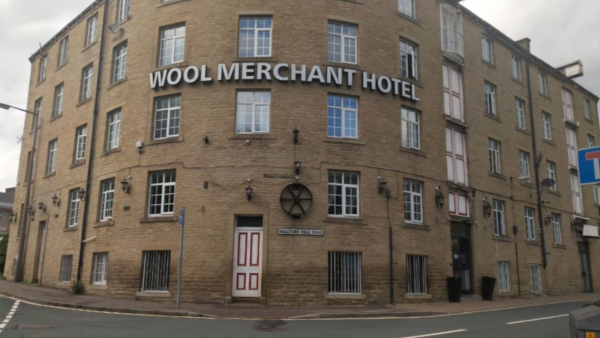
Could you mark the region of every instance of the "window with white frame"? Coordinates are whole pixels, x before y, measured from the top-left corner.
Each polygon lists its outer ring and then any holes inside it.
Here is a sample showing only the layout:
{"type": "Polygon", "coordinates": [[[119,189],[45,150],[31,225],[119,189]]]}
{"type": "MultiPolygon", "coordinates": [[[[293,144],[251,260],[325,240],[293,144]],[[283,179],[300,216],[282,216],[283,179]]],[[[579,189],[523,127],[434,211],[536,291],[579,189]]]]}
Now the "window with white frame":
{"type": "Polygon", "coordinates": [[[590,101],[586,98],[584,96],[583,100],[584,106],[584,118],[588,120],[591,120],[591,108],[590,101]]]}
{"type": "Polygon", "coordinates": [[[511,292],[510,269],[510,263],[508,262],[498,262],[497,265],[497,277],[498,281],[499,291],[504,293],[511,292]]]}
{"type": "Polygon", "coordinates": [[[442,39],[442,50],[445,52],[458,55],[462,59],[459,61],[464,61],[464,49],[463,26],[463,16],[458,12],[456,7],[446,4],[441,4],[441,17],[442,39]]]}
{"type": "Polygon", "coordinates": [[[399,0],[399,12],[409,17],[414,19],[416,14],[415,7],[415,1],[417,0],[399,0]]]}
{"type": "Polygon", "coordinates": [[[92,279],[92,285],[106,285],[107,278],[108,258],[108,253],[94,253],[93,256],[92,279]]]}
{"type": "Polygon", "coordinates": [[[119,0],[118,3],[118,9],[117,20],[119,23],[129,19],[130,15],[131,0],[119,0]]]}
{"type": "Polygon", "coordinates": [[[520,58],[519,58],[514,55],[512,55],[512,73],[513,78],[519,81],[523,80],[522,79],[521,64],[521,62],[520,58]]]}
{"type": "Polygon", "coordinates": [[[142,281],[141,292],[169,292],[170,266],[170,251],[144,251],[143,254],[142,281]]]}
{"type": "Polygon", "coordinates": [[[563,103],[563,107],[564,117],[567,121],[574,122],[575,122],[574,118],[574,114],[573,99],[572,94],[570,91],[563,89],[562,91],[563,103]]]}
{"type": "Polygon", "coordinates": [[[107,121],[107,137],[106,150],[108,151],[113,150],[118,148],[120,143],[121,118],[121,110],[118,110],[108,114],[107,121]]]}
{"type": "Polygon", "coordinates": [[[358,138],[358,98],[346,96],[334,95],[329,94],[328,97],[328,137],[341,138],[358,138]]]}
{"type": "Polygon", "coordinates": [[[493,200],[493,211],[494,233],[497,236],[506,236],[506,232],[505,203],[502,201],[497,200],[493,200]]]}
{"type": "Polygon", "coordinates": [[[110,178],[101,182],[101,194],[100,213],[99,217],[100,221],[108,221],[112,219],[113,215],[114,191],[114,187],[115,182],[114,178],[110,178]]]}
{"type": "Polygon", "coordinates": [[[577,135],[576,130],[570,127],[568,125],[566,129],[567,137],[567,143],[568,151],[569,165],[574,168],[578,168],[578,158],[577,153],[578,149],[577,142],[577,135]]]}
{"type": "Polygon", "coordinates": [[[56,139],[49,142],[48,152],[47,167],[46,173],[49,174],[54,173],[56,170],[56,164],[57,148],[58,140],[56,139]]]}
{"type": "Polygon", "coordinates": [[[497,116],[496,103],[496,86],[493,85],[487,82],[485,82],[484,86],[485,96],[486,114],[494,116],[497,116]]]}
{"type": "Polygon", "coordinates": [[[407,277],[407,294],[427,294],[427,256],[415,255],[406,255],[407,277]]]}
{"type": "Polygon", "coordinates": [[[64,86],[63,82],[57,86],[55,88],[55,102],[52,117],[57,117],[61,115],[62,114],[63,106],[64,86]]]}
{"type": "Polygon", "coordinates": [[[414,44],[400,39],[400,62],[401,76],[404,77],[414,79],[418,79],[418,69],[417,46],[414,44]]]}
{"type": "Polygon", "coordinates": [[[405,218],[406,223],[412,223],[423,224],[423,184],[422,182],[406,179],[404,181],[404,196],[405,218]]]}
{"type": "Polygon", "coordinates": [[[467,217],[469,216],[469,210],[468,197],[466,193],[462,192],[449,192],[449,213],[452,215],[467,217]]]}
{"type": "Polygon", "coordinates": [[[401,111],[401,117],[402,139],[402,147],[411,149],[420,150],[421,146],[420,137],[420,116],[419,112],[411,110],[412,109],[402,108],[401,111]]]}
{"type": "Polygon", "coordinates": [[[448,180],[454,183],[466,185],[468,183],[467,176],[466,153],[465,134],[450,128],[446,128],[446,148],[447,170],[447,176],[448,180]]]}
{"type": "Polygon", "coordinates": [[[270,57],[272,48],[272,25],[273,21],[271,17],[241,17],[240,20],[239,43],[239,57],[270,57]]]}
{"type": "Polygon", "coordinates": [[[333,171],[329,171],[328,176],[328,215],[331,217],[358,217],[360,214],[360,198],[359,191],[360,174],[352,172],[333,171]]]}
{"type": "Polygon", "coordinates": [[[525,215],[526,235],[526,239],[532,241],[536,239],[535,218],[535,213],[533,208],[525,207],[525,215]]]}
{"type": "Polygon", "coordinates": [[[557,191],[557,187],[556,176],[557,178],[556,171],[556,163],[549,161],[547,161],[547,172],[548,178],[554,181],[554,184],[548,188],[552,191],[557,191]]]}
{"type": "Polygon", "coordinates": [[[328,294],[362,294],[362,252],[330,252],[328,254],[328,294]]]}
{"type": "Polygon", "coordinates": [[[517,127],[523,130],[527,129],[526,127],[525,106],[525,102],[522,100],[518,98],[515,99],[516,119],[517,123],[517,127]]]}
{"type": "Polygon", "coordinates": [[[270,133],[270,115],[271,93],[268,91],[238,91],[237,94],[236,130],[236,134],[270,133]]]}
{"type": "Polygon", "coordinates": [[[445,115],[459,121],[464,121],[463,106],[463,99],[462,95],[463,91],[462,84],[462,73],[451,67],[443,64],[443,76],[444,98],[444,107],[445,115]]]}
{"type": "Polygon", "coordinates": [[[70,282],[71,280],[71,273],[72,269],[73,255],[62,255],[61,258],[61,262],[59,276],[59,282],[70,282]]]}
{"type": "Polygon", "coordinates": [[[69,195],[68,216],[68,220],[67,227],[73,227],[77,226],[78,222],[78,217],[80,197],[79,194],[79,188],[69,190],[69,195]]]}
{"type": "Polygon", "coordinates": [[[523,151],[519,151],[520,171],[521,178],[527,178],[526,182],[530,182],[530,154],[526,152],[523,151]]]}
{"type": "Polygon", "coordinates": [[[545,96],[548,96],[548,92],[547,75],[539,71],[538,72],[538,79],[539,93],[545,96]]]}
{"type": "Polygon", "coordinates": [[[87,126],[85,125],[78,128],[77,127],[76,134],[76,141],[75,158],[75,162],[77,162],[81,161],[85,159],[85,150],[87,134],[87,126]]]}
{"type": "Polygon", "coordinates": [[[174,211],[174,204],[176,185],[176,171],[170,170],[171,171],[157,172],[150,173],[150,183],[148,209],[149,216],[156,216],[173,215],[174,211]]]}
{"type": "Polygon", "coordinates": [[[543,136],[545,140],[552,140],[552,133],[551,116],[550,114],[546,112],[542,112],[543,132],[543,136]]]}
{"type": "Polygon", "coordinates": [[[68,60],[68,37],[64,37],[60,42],[59,46],[58,67],[60,67],[66,64],[68,60]]]}
{"type": "Polygon", "coordinates": [[[41,82],[45,80],[46,78],[47,62],[48,60],[47,55],[44,55],[40,60],[39,66],[38,81],[39,82],[41,82]]]}
{"type": "Polygon", "coordinates": [[[542,292],[542,266],[537,264],[531,264],[530,267],[530,275],[531,289],[532,293],[537,294],[541,294],[542,292]]]}
{"type": "Polygon", "coordinates": [[[178,26],[170,27],[161,29],[160,36],[160,49],[159,66],[165,66],[177,63],[183,62],[185,51],[185,45],[186,25],[180,25],[178,26]]]}
{"type": "Polygon", "coordinates": [[[355,25],[329,22],[328,27],[328,61],[332,62],[336,62],[356,64],[357,62],[357,35],[358,27],[355,25]]]}
{"type": "Polygon", "coordinates": [[[92,64],[89,65],[82,70],[81,93],[80,101],[84,101],[91,98],[92,94],[94,69],[92,64]]]}
{"type": "Polygon", "coordinates": [[[597,184],[593,185],[594,198],[595,204],[600,205],[600,184],[597,184]]]}
{"type": "Polygon", "coordinates": [[[154,139],[161,139],[178,136],[180,128],[181,96],[179,94],[175,96],[157,98],[155,102],[154,131],[154,139]]]}
{"type": "Polygon", "coordinates": [[[113,76],[111,81],[115,82],[124,79],[126,75],[127,55],[127,50],[128,46],[126,42],[114,48],[113,76]]]}
{"type": "Polygon", "coordinates": [[[497,141],[490,138],[488,144],[489,152],[490,172],[496,174],[501,174],[501,144],[497,141]]]}
{"type": "Polygon", "coordinates": [[[493,64],[493,44],[492,42],[487,36],[483,35],[482,38],[483,60],[491,64],[493,64]]]}
{"type": "Polygon", "coordinates": [[[593,136],[589,134],[588,135],[588,147],[591,148],[595,146],[595,140],[594,136],[593,136]]]}
{"type": "Polygon", "coordinates": [[[563,244],[562,235],[561,221],[561,217],[560,214],[553,213],[552,216],[552,224],[554,236],[554,244],[561,245],[563,244]]]}
{"type": "Polygon", "coordinates": [[[37,123],[37,127],[38,129],[41,125],[41,116],[42,102],[43,102],[41,97],[40,99],[36,100],[35,103],[34,107],[34,111],[36,114],[33,119],[32,122],[33,122],[32,129],[37,123]]]}
{"type": "Polygon", "coordinates": [[[582,215],[583,213],[582,197],[581,192],[581,188],[577,174],[572,173],[570,174],[571,184],[572,195],[573,203],[574,213],[578,215],[582,215]]]}
{"type": "Polygon", "coordinates": [[[97,41],[97,30],[98,20],[98,16],[97,14],[88,19],[87,24],[87,28],[85,44],[86,47],[91,45],[97,41]]]}

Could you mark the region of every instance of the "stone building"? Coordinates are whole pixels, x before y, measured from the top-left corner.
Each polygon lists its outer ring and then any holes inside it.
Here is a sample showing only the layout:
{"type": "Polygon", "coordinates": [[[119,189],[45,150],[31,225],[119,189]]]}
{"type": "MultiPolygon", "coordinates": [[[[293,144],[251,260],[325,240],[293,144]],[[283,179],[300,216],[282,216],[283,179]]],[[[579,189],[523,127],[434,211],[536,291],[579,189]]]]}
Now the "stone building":
{"type": "Polygon", "coordinates": [[[580,62],[556,69],[530,53],[530,40],[514,41],[459,4],[451,0],[293,1],[227,0],[218,3],[199,0],[97,0],[30,58],[32,66],[28,109],[39,113],[37,154],[30,154],[35,118],[27,117],[16,200],[18,220],[13,226],[7,262],[7,278],[66,288],[80,279],[92,295],[174,301],[177,289],[180,235],[179,212],[185,207],[185,248],[183,256],[182,300],[196,302],[260,301],[267,304],[309,305],[439,301],[447,300],[446,278],[460,276],[464,295],[480,294],[482,276],[497,277],[496,296],[566,294],[600,289],[599,243],[582,230],[597,229],[599,218],[593,186],[579,186],[575,150],[595,145],[598,134],[597,97],[572,79],[582,73],[580,62]],[[31,167],[33,179],[28,181],[26,168],[31,167]],[[32,197],[26,201],[28,184],[32,197]]]}

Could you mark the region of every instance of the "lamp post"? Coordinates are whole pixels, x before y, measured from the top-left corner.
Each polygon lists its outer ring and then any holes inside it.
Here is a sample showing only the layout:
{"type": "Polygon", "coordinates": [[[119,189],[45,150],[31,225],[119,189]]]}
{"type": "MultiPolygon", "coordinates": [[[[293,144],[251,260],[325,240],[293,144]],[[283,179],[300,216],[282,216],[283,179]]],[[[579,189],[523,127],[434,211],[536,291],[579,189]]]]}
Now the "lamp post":
{"type": "MultiPolygon", "coordinates": [[[[31,208],[30,199],[32,180],[33,164],[33,160],[35,157],[37,138],[37,133],[39,121],[39,117],[38,113],[30,111],[2,103],[0,103],[0,109],[8,110],[12,108],[34,116],[34,124],[33,139],[30,153],[28,157],[28,165],[26,169],[26,179],[27,181],[26,196],[24,207],[27,211],[31,208]]],[[[21,223],[19,235],[19,240],[17,262],[17,266],[14,281],[20,283],[23,279],[23,272],[24,268],[23,264],[24,260],[23,260],[25,248],[25,240],[27,223],[28,217],[23,217],[20,221],[21,223]]]]}

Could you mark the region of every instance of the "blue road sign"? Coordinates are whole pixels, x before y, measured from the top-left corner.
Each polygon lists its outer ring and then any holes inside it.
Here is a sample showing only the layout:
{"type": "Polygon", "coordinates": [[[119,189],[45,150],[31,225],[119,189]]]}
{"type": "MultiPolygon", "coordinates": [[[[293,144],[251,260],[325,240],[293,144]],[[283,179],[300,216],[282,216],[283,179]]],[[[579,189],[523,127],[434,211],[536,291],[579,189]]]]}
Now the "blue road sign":
{"type": "Polygon", "coordinates": [[[185,208],[183,208],[180,210],[179,219],[179,225],[182,226],[184,225],[185,219],[185,208]]]}
{"type": "Polygon", "coordinates": [[[595,148],[590,148],[578,150],[578,156],[579,174],[580,184],[583,185],[596,184],[600,183],[600,147],[593,147],[595,148]]]}

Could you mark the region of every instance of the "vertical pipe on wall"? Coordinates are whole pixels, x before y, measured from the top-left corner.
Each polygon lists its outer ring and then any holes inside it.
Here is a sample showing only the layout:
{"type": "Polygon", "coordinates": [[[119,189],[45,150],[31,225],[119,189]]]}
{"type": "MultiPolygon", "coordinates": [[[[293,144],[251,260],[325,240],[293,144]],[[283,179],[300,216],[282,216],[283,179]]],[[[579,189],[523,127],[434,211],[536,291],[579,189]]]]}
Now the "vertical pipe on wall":
{"type": "Polygon", "coordinates": [[[392,229],[391,224],[389,209],[390,194],[386,192],[387,214],[389,230],[389,276],[390,298],[390,304],[394,304],[394,292],[393,271],[393,233],[392,229]]]}
{"type": "Polygon", "coordinates": [[[97,120],[99,112],[100,92],[102,81],[103,64],[104,56],[105,38],[107,26],[109,4],[110,0],[104,0],[104,8],[100,41],[100,45],[98,67],[98,74],[96,84],[95,98],[90,145],[90,152],[89,157],[85,191],[88,192],[84,202],[83,219],[82,225],[78,260],[77,281],[81,281],[83,262],[83,258],[85,243],[83,242],[85,239],[88,220],[89,206],[93,167],[95,149],[95,142],[97,126],[97,120]]]}

